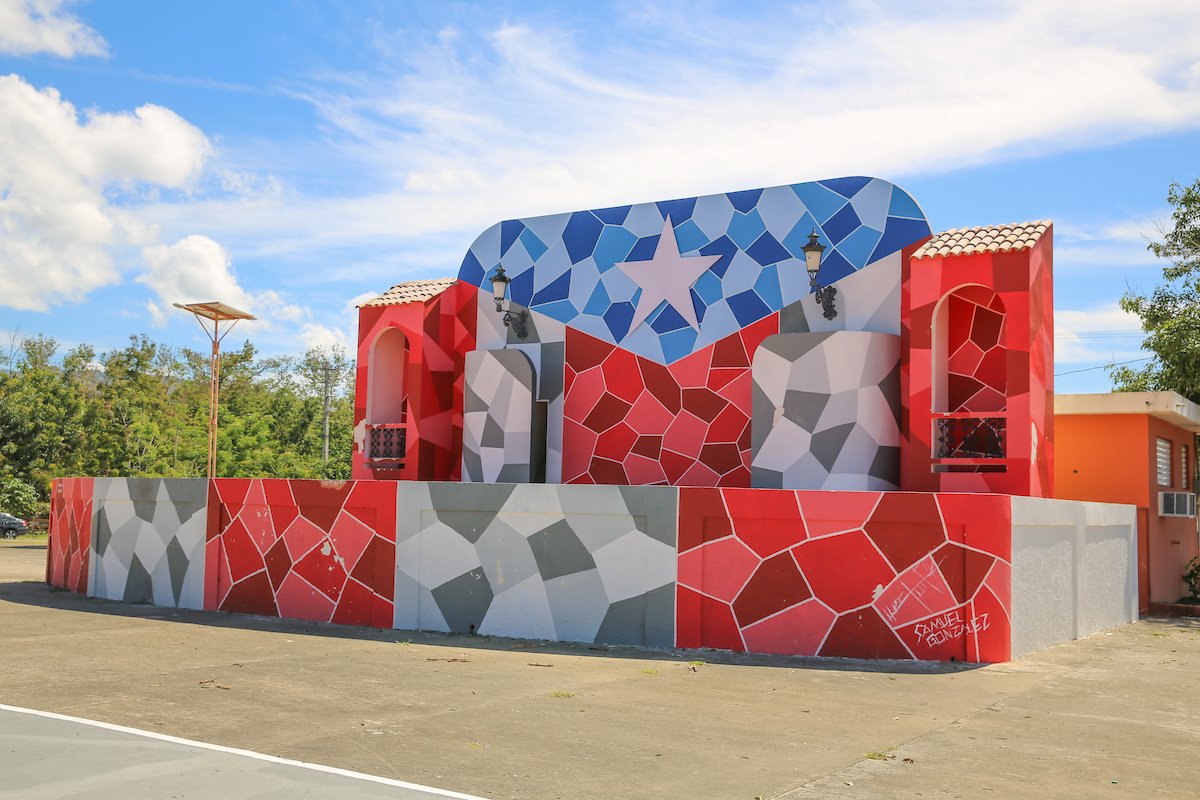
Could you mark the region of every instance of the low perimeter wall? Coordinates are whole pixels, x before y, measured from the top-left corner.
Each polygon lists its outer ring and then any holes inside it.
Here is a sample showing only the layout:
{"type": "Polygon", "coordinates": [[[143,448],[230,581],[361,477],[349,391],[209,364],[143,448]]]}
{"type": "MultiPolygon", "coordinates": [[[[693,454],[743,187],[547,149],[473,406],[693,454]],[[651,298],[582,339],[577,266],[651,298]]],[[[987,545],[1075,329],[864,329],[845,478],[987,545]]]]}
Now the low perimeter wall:
{"type": "Polygon", "coordinates": [[[356,625],[654,647],[707,648],[777,654],[997,662],[1136,618],[1134,507],[994,495],[563,485],[249,479],[74,479],[55,482],[47,583],[106,599],[356,625]]]}

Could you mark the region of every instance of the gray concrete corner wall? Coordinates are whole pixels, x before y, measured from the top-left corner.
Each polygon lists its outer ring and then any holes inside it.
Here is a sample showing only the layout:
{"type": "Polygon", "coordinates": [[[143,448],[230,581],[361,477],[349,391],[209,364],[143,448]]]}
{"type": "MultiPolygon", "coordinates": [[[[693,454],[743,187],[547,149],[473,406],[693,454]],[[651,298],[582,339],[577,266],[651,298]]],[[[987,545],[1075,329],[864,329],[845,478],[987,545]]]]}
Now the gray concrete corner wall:
{"type": "Polygon", "coordinates": [[[1013,658],[1066,641],[1078,639],[1104,629],[1131,622],[1137,618],[1137,543],[1136,510],[1135,506],[1040,498],[1012,497],[1012,578],[1011,621],[1013,658]]]}

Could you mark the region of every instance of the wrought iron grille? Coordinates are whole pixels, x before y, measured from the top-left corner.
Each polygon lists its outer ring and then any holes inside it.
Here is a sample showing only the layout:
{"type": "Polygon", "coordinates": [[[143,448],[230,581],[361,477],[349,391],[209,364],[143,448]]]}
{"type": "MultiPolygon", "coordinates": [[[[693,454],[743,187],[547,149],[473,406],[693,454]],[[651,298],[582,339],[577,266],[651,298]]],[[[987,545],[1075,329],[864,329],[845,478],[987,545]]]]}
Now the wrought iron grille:
{"type": "Polygon", "coordinates": [[[385,424],[368,425],[368,459],[373,462],[391,462],[397,466],[402,466],[405,457],[406,447],[406,427],[404,423],[389,423],[385,424]]]}
{"type": "Polygon", "coordinates": [[[935,437],[934,458],[1002,459],[1006,457],[1006,417],[944,417],[934,419],[934,431],[935,437]]]}

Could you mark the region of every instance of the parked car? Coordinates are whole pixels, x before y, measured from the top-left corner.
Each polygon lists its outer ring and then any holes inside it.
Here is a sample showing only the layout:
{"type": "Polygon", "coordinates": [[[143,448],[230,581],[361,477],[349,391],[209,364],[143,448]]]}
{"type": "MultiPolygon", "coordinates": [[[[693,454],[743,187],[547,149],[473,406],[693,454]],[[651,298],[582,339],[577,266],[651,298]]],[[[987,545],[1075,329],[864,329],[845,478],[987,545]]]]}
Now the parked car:
{"type": "Polygon", "coordinates": [[[0,512],[0,534],[5,539],[14,539],[19,535],[26,533],[28,530],[28,525],[26,521],[12,515],[6,513],[0,512]]]}

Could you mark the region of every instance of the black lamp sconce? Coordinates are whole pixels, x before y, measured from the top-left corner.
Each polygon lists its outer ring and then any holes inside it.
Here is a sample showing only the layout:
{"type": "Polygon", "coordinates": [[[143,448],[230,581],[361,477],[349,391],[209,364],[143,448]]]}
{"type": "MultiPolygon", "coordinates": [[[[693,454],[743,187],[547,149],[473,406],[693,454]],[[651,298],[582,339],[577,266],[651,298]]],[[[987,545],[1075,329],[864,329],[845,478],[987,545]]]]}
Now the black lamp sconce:
{"type": "Polygon", "coordinates": [[[818,234],[814,230],[809,236],[808,243],[802,247],[810,280],[810,286],[815,289],[815,299],[822,308],[824,317],[828,320],[833,320],[837,315],[835,300],[837,289],[833,286],[823,286],[818,283],[818,275],[820,270],[822,254],[826,247],[818,242],[818,234]]]}
{"type": "Polygon", "coordinates": [[[519,339],[525,339],[527,335],[526,320],[526,312],[522,310],[513,311],[509,302],[509,309],[504,306],[510,280],[505,273],[503,267],[498,265],[491,279],[496,311],[502,314],[503,324],[514,332],[519,339]]]}

